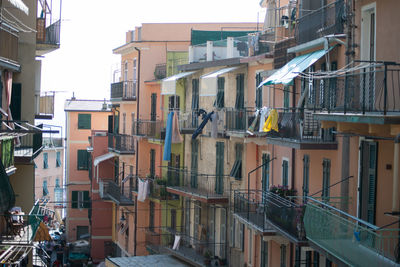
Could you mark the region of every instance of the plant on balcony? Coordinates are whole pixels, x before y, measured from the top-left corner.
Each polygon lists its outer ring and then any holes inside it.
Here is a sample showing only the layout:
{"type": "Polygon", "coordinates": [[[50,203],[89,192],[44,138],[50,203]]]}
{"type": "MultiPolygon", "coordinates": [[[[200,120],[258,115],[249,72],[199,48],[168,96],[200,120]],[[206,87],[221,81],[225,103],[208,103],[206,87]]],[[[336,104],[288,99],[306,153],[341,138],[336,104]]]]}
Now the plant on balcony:
{"type": "Polygon", "coordinates": [[[272,185],[270,188],[270,192],[276,194],[281,197],[285,198],[289,198],[293,196],[296,196],[296,192],[298,192],[294,189],[289,189],[288,186],[282,186],[280,185],[276,186],[272,185]]]}

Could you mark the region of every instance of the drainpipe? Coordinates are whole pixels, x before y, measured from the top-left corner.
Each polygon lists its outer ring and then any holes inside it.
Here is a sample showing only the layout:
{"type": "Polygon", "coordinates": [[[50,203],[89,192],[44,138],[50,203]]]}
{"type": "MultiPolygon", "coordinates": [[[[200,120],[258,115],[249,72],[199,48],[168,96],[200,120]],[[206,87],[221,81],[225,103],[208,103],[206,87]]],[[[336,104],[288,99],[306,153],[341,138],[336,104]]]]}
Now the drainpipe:
{"type": "Polygon", "coordinates": [[[394,158],[393,179],[393,187],[392,208],[392,212],[395,213],[399,213],[400,209],[399,208],[399,194],[398,190],[399,184],[399,161],[400,141],[400,134],[399,134],[395,137],[394,144],[394,158]]]}
{"type": "MultiPolygon", "coordinates": [[[[138,59],[137,88],[137,122],[139,121],[140,101],[140,80],[141,60],[141,50],[136,47],[134,47],[137,52],[138,50],[138,59]]],[[[134,220],[135,224],[134,231],[134,256],[136,256],[137,246],[137,214],[138,210],[137,205],[137,197],[135,197],[135,213],[134,220]]],[[[136,166],[135,170],[136,174],[136,177],[138,177],[138,163],[139,147],[139,143],[137,139],[136,140],[136,166]]]]}

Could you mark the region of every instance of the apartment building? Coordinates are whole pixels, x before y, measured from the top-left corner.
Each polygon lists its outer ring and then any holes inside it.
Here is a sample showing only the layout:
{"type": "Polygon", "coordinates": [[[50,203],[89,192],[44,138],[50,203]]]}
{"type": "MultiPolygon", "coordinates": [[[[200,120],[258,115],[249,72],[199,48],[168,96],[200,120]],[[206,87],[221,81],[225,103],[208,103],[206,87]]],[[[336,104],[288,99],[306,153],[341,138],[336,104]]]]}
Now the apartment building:
{"type": "Polygon", "coordinates": [[[63,201],[64,187],[63,176],[64,178],[64,153],[63,138],[52,138],[48,137],[43,139],[43,151],[34,159],[35,169],[35,201],[40,200],[46,203],[46,207],[54,211],[57,209],[60,215],[64,205],[63,201]]]}
{"type": "Polygon", "coordinates": [[[44,215],[41,208],[35,204],[35,175],[34,160],[39,154],[43,148],[42,141],[42,133],[48,131],[39,126],[34,126],[34,119],[38,116],[45,113],[45,108],[41,104],[40,93],[41,61],[36,56],[44,56],[60,46],[60,38],[61,6],[58,1],[53,1],[52,9],[48,9],[43,6],[51,4],[46,1],[30,1],[26,4],[22,1],[3,1],[0,3],[1,15],[0,38],[1,42],[0,57],[0,76],[1,82],[0,97],[1,117],[2,123],[0,131],[1,135],[1,178],[2,182],[1,191],[3,201],[1,211],[1,237],[1,256],[4,264],[18,264],[24,262],[32,262],[33,239],[40,240],[36,234],[44,215]],[[12,213],[18,209],[19,224],[14,224],[10,216],[10,209],[12,213]],[[38,11],[43,8],[42,16],[38,16],[38,11]],[[40,31],[42,35],[37,34],[40,31]]]}
{"type": "MultiPolygon", "coordinates": [[[[64,109],[66,114],[66,159],[65,164],[66,172],[65,176],[66,196],[65,202],[67,203],[66,212],[66,234],[67,242],[71,242],[82,239],[94,238],[91,236],[96,233],[95,229],[90,227],[92,218],[96,214],[94,213],[91,198],[96,199],[99,190],[93,189],[90,176],[92,169],[92,158],[102,151],[100,146],[99,152],[90,149],[91,145],[90,141],[94,131],[107,131],[108,127],[107,122],[111,112],[109,106],[109,102],[98,100],[81,100],[73,98],[65,101],[64,109]]],[[[107,216],[106,209],[104,215],[97,218],[98,221],[106,220],[107,216]]]]}

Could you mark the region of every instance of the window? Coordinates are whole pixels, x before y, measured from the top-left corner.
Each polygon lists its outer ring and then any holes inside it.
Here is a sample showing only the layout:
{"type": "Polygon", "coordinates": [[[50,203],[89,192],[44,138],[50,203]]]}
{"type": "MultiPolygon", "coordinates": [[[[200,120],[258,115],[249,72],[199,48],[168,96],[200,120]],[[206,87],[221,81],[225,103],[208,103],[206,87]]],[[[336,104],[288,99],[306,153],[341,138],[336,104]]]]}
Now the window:
{"type": "Polygon", "coordinates": [[[137,60],[135,57],[133,60],[133,82],[136,82],[137,76],[137,60]]]}
{"type": "Polygon", "coordinates": [[[288,177],[289,167],[289,163],[287,159],[284,159],[282,162],[282,185],[284,186],[288,186],[289,184],[288,177]]]}
{"type": "Polygon", "coordinates": [[[126,132],[126,113],[123,113],[123,123],[122,121],[123,125],[123,134],[127,133],[126,132]]]}
{"type": "Polygon", "coordinates": [[[286,267],[286,245],[281,245],[280,248],[281,263],[280,266],[282,267],[286,267]]]}
{"type": "Polygon", "coordinates": [[[304,155],[303,158],[303,194],[304,197],[308,196],[309,190],[309,166],[310,162],[309,155],[304,155]]]}
{"type": "Polygon", "coordinates": [[[44,152],[43,155],[43,168],[46,169],[48,168],[48,153],[44,152]]]}
{"type": "Polygon", "coordinates": [[[149,218],[149,229],[150,231],[154,231],[155,222],[154,221],[155,217],[154,215],[155,209],[155,205],[153,201],[150,201],[149,218]]]}
{"type": "Polygon", "coordinates": [[[323,159],[323,175],[322,194],[322,199],[325,201],[329,201],[330,191],[330,187],[329,189],[330,183],[330,160],[328,159],[323,159]]]}
{"type": "Polygon", "coordinates": [[[235,108],[238,109],[243,109],[244,107],[244,74],[238,74],[236,78],[236,97],[235,108]]]}
{"type": "Polygon", "coordinates": [[[62,152],[58,151],[56,153],[56,167],[60,167],[61,165],[61,153],[62,152]]]}
{"type": "Polygon", "coordinates": [[[78,129],[91,129],[91,114],[78,114],[78,129]]]}
{"type": "Polygon", "coordinates": [[[215,106],[218,108],[223,108],[224,106],[224,92],[225,78],[223,77],[218,77],[217,84],[218,85],[217,90],[217,97],[215,106]]]}
{"type": "Polygon", "coordinates": [[[87,226],[77,226],[76,230],[77,236],[76,235],[77,240],[83,239],[83,237],[87,236],[89,232],[89,227],[87,226]]]}
{"type": "Polygon", "coordinates": [[[313,266],[315,267],[319,267],[320,257],[319,253],[317,251],[313,251],[313,266]]]}
{"type": "Polygon", "coordinates": [[[125,61],[124,66],[124,78],[123,76],[124,80],[124,81],[128,81],[128,61],[125,61]]]}
{"type": "Polygon", "coordinates": [[[261,239],[261,267],[268,267],[268,241],[263,241],[263,239],[261,239]]]}
{"type": "Polygon", "coordinates": [[[169,110],[171,111],[175,110],[179,110],[180,104],[180,96],[178,95],[172,95],[174,96],[169,96],[169,110]]]}
{"type": "Polygon", "coordinates": [[[89,208],[90,206],[90,204],[89,191],[72,191],[72,195],[71,200],[72,198],[71,204],[71,208],[76,209],[89,208]]]}
{"type": "Polygon", "coordinates": [[[263,86],[259,87],[257,86],[262,83],[262,78],[261,73],[257,73],[256,76],[256,97],[255,104],[258,109],[262,108],[262,92],[263,86]]]}
{"type": "Polygon", "coordinates": [[[88,170],[88,162],[89,152],[88,154],[87,150],[78,150],[77,153],[77,169],[80,170],[88,170]]]}
{"type": "Polygon", "coordinates": [[[47,196],[49,193],[47,185],[47,180],[43,180],[43,196],[47,196]]]}
{"type": "Polygon", "coordinates": [[[55,183],[55,188],[59,188],[60,186],[60,179],[58,178],[56,178],[55,183]]]}
{"type": "Polygon", "coordinates": [[[283,92],[284,92],[283,105],[284,108],[286,112],[287,111],[289,110],[290,100],[289,98],[290,88],[289,86],[285,86],[283,92]]]}
{"type": "Polygon", "coordinates": [[[243,144],[239,143],[236,143],[235,146],[235,151],[236,157],[235,162],[233,166],[231,171],[230,176],[235,178],[237,180],[241,180],[242,178],[242,158],[243,148],[243,144]]]}

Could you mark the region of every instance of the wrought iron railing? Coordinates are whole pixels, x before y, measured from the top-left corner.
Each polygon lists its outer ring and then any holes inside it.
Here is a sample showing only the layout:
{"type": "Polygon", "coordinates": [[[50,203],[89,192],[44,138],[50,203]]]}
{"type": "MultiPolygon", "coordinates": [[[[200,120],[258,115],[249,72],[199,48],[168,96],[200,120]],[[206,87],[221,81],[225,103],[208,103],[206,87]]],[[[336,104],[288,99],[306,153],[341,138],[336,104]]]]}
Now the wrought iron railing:
{"type": "Polygon", "coordinates": [[[135,81],[121,81],[123,82],[112,83],[111,86],[111,100],[118,100],[120,99],[129,101],[136,100],[136,96],[137,82],[135,81]]]}
{"type": "Polygon", "coordinates": [[[323,202],[308,197],[304,218],[304,223],[307,239],[350,266],[397,266],[400,261],[400,229],[388,228],[380,228],[367,222],[353,216],[323,202]]]}
{"type": "Polygon", "coordinates": [[[132,135],[118,134],[108,133],[108,149],[118,153],[127,154],[135,154],[134,139],[132,135]]]}
{"type": "Polygon", "coordinates": [[[302,10],[301,12],[302,16],[298,20],[296,31],[296,35],[297,43],[300,44],[305,43],[326,35],[333,34],[339,34],[343,33],[344,29],[345,15],[346,10],[345,7],[344,0],[338,0],[315,10],[306,11],[302,10]]]}
{"type": "Polygon", "coordinates": [[[134,202],[132,196],[132,191],[134,190],[134,186],[130,181],[130,180],[126,182],[119,185],[112,180],[104,180],[99,183],[101,195],[103,199],[110,199],[117,202],[120,205],[133,205],[134,202]]]}
{"type": "Polygon", "coordinates": [[[323,73],[324,77],[320,78],[316,75],[311,79],[306,79],[305,83],[307,84],[308,96],[306,100],[306,105],[311,109],[321,110],[336,113],[360,113],[364,114],[370,112],[386,115],[392,112],[400,112],[400,82],[399,78],[400,72],[400,64],[396,64],[391,62],[385,62],[381,63],[362,63],[358,70],[346,72],[346,71],[330,73],[323,73]]]}
{"type": "Polygon", "coordinates": [[[196,195],[200,197],[207,198],[228,198],[230,191],[230,177],[226,175],[206,174],[202,174],[195,171],[190,171],[186,169],[181,169],[170,167],[167,168],[171,178],[171,182],[176,182],[180,181],[180,186],[168,186],[167,188],[171,189],[175,191],[181,191],[190,194],[196,195]]]}
{"type": "Polygon", "coordinates": [[[255,226],[262,232],[273,232],[275,231],[272,227],[268,222],[266,215],[265,217],[266,211],[266,206],[261,200],[261,199],[256,196],[263,191],[256,190],[246,191],[234,190],[234,214],[240,217],[245,220],[249,223],[255,226]]]}
{"type": "Polygon", "coordinates": [[[132,135],[139,136],[144,136],[149,138],[160,139],[161,135],[162,121],[158,120],[135,120],[132,124],[132,135]]]}

